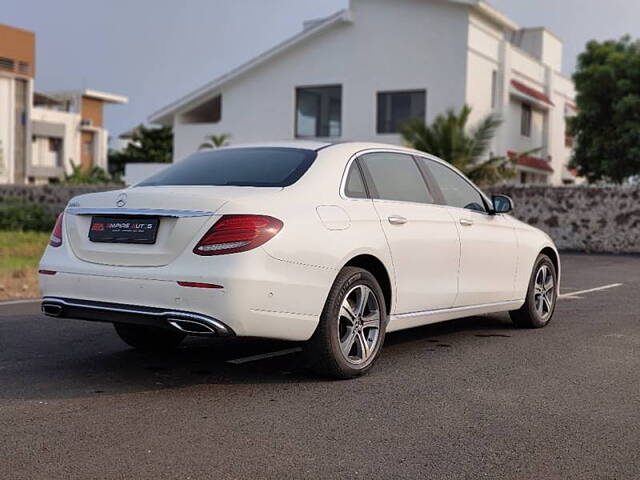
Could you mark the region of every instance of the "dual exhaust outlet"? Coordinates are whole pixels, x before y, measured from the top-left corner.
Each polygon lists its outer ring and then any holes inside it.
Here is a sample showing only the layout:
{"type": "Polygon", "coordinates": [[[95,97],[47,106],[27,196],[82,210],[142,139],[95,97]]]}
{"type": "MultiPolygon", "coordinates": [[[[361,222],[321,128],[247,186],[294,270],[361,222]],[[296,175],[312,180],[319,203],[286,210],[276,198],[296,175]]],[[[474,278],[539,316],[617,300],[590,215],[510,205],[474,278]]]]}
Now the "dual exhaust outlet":
{"type": "Polygon", "coordinates": [[[101,302],[45,297],[41,305],[41,309],[44,314],[51,317],[70,318],[117,323],[133,324],[153,327],[170,328],[189,335],[208,336],[233,336],[234,332],[223,323],[211,317],[196,313],[126,305],[101,302]]]}

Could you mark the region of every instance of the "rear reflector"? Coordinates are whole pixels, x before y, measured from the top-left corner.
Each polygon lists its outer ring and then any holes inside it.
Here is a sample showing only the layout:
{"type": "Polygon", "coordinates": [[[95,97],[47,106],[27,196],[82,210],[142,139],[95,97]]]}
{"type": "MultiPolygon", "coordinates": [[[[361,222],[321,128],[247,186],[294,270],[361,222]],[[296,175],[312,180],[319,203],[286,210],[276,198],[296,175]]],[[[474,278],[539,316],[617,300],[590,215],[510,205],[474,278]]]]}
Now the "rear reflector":
{"type": "Polygon", "coordinates": [[[212,289],[220,289],[224,288],[223,286],[214,284],[198,282],[194,282],[178,281],[178,285],[185,287],[199,288],[212,289]]]}
{"type": "Polygon", "coordinates": [[[63,217],[64,213],[60,213],[57,219],[52,233],[50,238],[49,245],[53,247],[58,247],[62,245],[62,231],[63,217]]]}
{"type": "Polygon", "coordinates": [[[38,271],[39,274],[46,275],[54,275],[58,272],[55,271],[49,270],[42,270],[42,269],[38,271]]]}
{"type": "Polygon", "coordinates": [[[270,216],[256,215],[223,215],[203,237],[193,250],[196,255],[208,256],[242,252],[253,249],[263,244],[275,236],[283,227],[283,222],[270,216]]]}

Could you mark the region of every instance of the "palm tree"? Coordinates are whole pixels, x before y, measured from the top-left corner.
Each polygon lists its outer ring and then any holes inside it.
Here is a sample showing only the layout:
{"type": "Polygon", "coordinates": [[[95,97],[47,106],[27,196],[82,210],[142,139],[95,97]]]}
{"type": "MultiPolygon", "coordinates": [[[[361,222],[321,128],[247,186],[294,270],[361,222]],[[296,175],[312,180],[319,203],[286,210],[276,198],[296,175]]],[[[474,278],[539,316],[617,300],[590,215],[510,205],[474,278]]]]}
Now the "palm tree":
{"type": "Polygon", "coordinates": [[[402,135],[407,144],[413,148],[432,154],[450,163],[464,173],[470,180],[481,185],[494,184],[511,177],[515,174],[512,159],[502,156],[489,156],[488,152],[491,142],[498,128],[502,123],[500,117],[494,114],[490,114],[485,117],[473,128],[467,128],[467,124],[472,108],[466,104],[458,113],[452,109],[436,117],[431,125],[427,125],[421,120],[412,120],[405,124],[401,130],[402,135]]]}
{"type": "Polygon", "coordinates": [[[207,137],[208,141],[200,145],[199,150],[217,148],[222,147],[228,145],[231,134],[221,134],[219,135],[211,135],[207,137]]]}

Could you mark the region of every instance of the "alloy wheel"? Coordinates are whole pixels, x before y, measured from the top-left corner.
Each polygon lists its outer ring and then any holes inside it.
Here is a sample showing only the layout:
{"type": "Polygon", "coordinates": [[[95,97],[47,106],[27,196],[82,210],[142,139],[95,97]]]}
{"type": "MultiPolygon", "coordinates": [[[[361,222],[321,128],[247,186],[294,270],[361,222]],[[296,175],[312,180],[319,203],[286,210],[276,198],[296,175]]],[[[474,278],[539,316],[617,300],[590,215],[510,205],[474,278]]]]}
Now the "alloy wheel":
{"type": "Polygon", "coordinates": [[[338,316],[338,338],[342,355],[350,364],[361,365],[369,361],[375,352],[380,334],[381,319],[379,303],[371,288],[365,285],[356,285],[346,294],[341,305],[338,316]]]}
{"type": "Polygon", "coordinates": [[[544,321],[548,320],[553,310],[555,299],[555,284],[553,275],[548,265],[542,265],[538,270],[536,274],[535,281],[534,302],[535,308],[539,316],[544,321]]]}

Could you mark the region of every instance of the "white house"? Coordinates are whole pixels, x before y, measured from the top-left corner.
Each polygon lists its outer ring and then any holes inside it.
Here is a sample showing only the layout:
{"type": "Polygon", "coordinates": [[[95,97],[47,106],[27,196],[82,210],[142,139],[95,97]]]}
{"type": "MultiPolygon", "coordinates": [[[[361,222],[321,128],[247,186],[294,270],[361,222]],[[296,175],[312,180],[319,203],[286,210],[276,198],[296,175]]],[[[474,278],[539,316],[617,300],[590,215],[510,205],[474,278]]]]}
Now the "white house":
{"type": "Polygon", "coordinates": [[[571,183],[576,180],[567,168],[572,140],[566,136],[566,118],[575,112],[573,82],[561,72],[563,42],[546,28],[523,28],[481,0],[350,0],[349,8],[323,19],[306,22],[300,33],[227,74],[174,102],[150,116],[150,122],[174,127],[174,162],[196,151],[208,135],[229,133],[234,143],[312,137],[336,141],[369,140],[400,144],[399,126],[407,119],[417,117],[429,122],[449,108],[459,109],[466,103],[473,107],[472,124],[490,112],[500,113],[504,121],[493,143],[493,154],[512,154],[536,150],[535,154],[518,159],[518,182],[525,183],[571,183]]]}
{"type": "Polygon", "coordinates": [[[103,108],[105,104],[120,104],[128,102],[126,97],[93,90],[52,94],[44,94],[34,91],[35,73],[35,33],[6,25],[0,25],[0,184],[47,183],[50,179],[59,178],[72,172],[74,165],[80,165],[85,169],[97,166],[107,169],[107,144],[108,132],[103,125],[103,108]]]}

